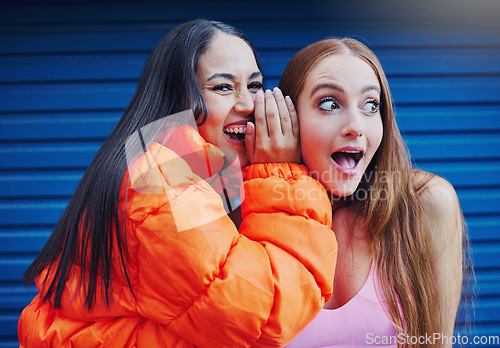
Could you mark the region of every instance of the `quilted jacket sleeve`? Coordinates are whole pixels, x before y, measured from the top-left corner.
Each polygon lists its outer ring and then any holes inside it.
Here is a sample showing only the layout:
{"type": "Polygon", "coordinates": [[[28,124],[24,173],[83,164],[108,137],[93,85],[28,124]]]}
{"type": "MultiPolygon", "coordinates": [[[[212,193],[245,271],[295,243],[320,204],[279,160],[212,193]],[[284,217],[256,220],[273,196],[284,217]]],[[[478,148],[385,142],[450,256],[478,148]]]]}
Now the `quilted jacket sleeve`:
{"type": "Polygon", "coordinates": [[[204,181],[194,175],[185,162],[164,146],[158,150],[157,155],[145,159],[148,164],[131,175],[131,181],[127,194],[128,233],[135,235],[137,242],[137,276],[134,282],[138,313],[142,316],[164,325],[187,340],[201,347],[246,347],[250,346],[279,347],[289,342],[314,318],[331,294],[337,249],[335,237],[329,227],[331,223],[331,208],[325,190],[319,183],[308,176],[304,166],[284,164],[253,165],[246,170],[245,199],[242,204],[243,222],[239,232],[225,213],[220,196],[204,181]],[[165,165],[177,161],[173,167],[165,165]]]}

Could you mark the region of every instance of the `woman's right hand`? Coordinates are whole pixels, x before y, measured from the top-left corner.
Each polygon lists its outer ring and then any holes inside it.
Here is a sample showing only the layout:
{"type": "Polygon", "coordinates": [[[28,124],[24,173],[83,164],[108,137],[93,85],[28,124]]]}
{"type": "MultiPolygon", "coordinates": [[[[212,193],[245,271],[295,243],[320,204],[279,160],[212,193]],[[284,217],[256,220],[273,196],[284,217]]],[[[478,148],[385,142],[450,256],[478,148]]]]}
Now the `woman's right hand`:
{"type": "Polygon", "coordinates": [[[261,91],[257,92],[255,103],[255,125],[251,122],[247,122],[247,132],[245,138],[245,142],[248,158],[251,163],[265,163],[278,162],[301,163],[301,153],[299,139],[299,127],[297,113],[291,100],[288,96],[285,98],[279,88],[275,87],[273,91],[267,90],[265,94],[261,91]]]}

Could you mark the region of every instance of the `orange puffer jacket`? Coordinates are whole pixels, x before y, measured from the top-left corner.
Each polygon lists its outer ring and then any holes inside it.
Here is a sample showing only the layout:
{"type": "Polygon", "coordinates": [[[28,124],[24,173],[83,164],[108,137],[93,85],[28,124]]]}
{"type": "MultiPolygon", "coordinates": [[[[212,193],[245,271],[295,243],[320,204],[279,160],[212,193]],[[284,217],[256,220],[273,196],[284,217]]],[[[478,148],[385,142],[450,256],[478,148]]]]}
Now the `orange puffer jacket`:
{"type": "MultiPolygon", "coordinates": [[[[326,191],[320,183],[310,177],[306,168],[296,164],[254,164],[244,169],[244,198],[241,208],[243,221],[238,231],[225,212],[221,196],[194,172],[183,158],[163,144],[155,142],[129,168],[122,185],[120,206],[126,214],[126,233],[128,253],[127,271],[132,285],[132,292],[125,281],[118,254],[115,249],[112,299],[109,308],[100,300],[90,311],[85,309],[85,291],[79,284],[80,268],[75,266],[74,277],[69,280],[63,293],[60,310],[41,300],[47,270],[39,276],[36,283],[40,293],[23,312],[18,325],[21,347],[280,347],[292,340],[319,312],[326,300],[331,296],[337,249],[336,239],[331,229],[331,207],[326,191]]],[[[224,162],[220,150],[204,142],[196,131],[187,129],[183,134],[187,144],[201,144],[213,170],[220,170],[224,162]]],[[[48,282],[54,275],[48,273],[48,282]]],[[[98,286],[97,295],[103,294],[98,286]]]]}

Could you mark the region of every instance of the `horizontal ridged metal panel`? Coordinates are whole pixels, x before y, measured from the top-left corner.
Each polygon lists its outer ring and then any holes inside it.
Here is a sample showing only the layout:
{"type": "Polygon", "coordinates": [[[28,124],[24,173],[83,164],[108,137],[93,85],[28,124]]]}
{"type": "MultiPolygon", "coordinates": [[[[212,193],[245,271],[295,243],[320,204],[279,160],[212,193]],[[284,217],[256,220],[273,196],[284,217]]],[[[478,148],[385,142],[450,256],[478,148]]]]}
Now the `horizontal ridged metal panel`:
{"type": "MultiPolygon", "coordinates": [[[[20,312],[37,293],[33,287],[25,288],[21,282],[22,274],[46,241],[88,165],[104,140],[113,128],[131,97],[148,53],[167,31],[185,20],[202,17],[223,20],[242,29],[255,45],[261,58],[267,86],[275,86],[288,61],[298,49],[317,40],[333,36],[352,36],[369,45],[377,53],[388,76],[395,102],[397,120],[417,167],[443,176],[455,186],[465,215],[470,237],[476,276],[477,299],[467,304],[469,312],[475,311],[471,332],[487,335],[500,335],[500,10],[493,0],[425,1],[412,2],[356,0],[348,2],[326,1],[274,3],[259,1],[250,4],[218,2],[164,3],[77,1],[51,1],[49,5],[28,1],[1,1],[0,24],[0,347],[17,347],[17,322],[20,312]]],[[[462,307],[459,322],[467,320],[462,307]]]]}

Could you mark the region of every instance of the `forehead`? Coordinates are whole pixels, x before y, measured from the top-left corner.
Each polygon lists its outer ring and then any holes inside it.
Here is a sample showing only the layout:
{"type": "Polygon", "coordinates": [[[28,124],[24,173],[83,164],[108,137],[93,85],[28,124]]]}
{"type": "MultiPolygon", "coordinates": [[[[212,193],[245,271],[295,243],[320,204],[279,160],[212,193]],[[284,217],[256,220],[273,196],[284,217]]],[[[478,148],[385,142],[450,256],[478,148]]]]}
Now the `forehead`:
{"type": "Polygon", "coordinates": [[[259,70],[252,50],[246,42],[236,36],[218,32],[215,36],[212,41],[209,48],[201,55],[198,65],[198,73],[203,74],[209,74],[225,72],[236,73],[243,73],[248,74],[259,70]]]}
{"type": "Polygon", "coordinates": [[[347,86],[363,88],[368,85],[374,85],[380,87],[378,79],[373,69],[366,61],[359,57],[354,55],[341,53],[328,56],[322,59],[311,71],[306,79],[304,89],[313,88],[318,84],[328,82],[335,82],[347,86]]]}

